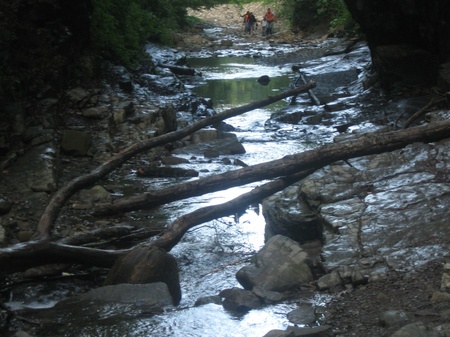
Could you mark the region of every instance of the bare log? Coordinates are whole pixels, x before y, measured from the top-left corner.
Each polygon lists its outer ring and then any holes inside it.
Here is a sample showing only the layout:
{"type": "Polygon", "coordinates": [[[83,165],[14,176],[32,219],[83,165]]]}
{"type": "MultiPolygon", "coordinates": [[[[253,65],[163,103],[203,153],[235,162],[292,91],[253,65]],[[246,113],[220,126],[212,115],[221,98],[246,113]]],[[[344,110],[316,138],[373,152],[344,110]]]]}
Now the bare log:
{"type": "MultiPolygon", "coordinates": [[[[263,199],[305,177],[314,170],[338,160],[344,160],[356,157],[399,149],[413,142],[433,142],[448,138],[450,134],[450,121],[445,121],[422,126],[391,132],[366,135],[360,139],[342,143],[325,145],[320,148],[289,156],[267,163],[248,167],[220,175],[221,178],[212,177],[196,180],[200,188],[202,182],[208,181],[213,184],[224,184],[231,176],[246,182],[268,179],[278,175],[286,176],[265,184],[222,205],[208,206],[181,217],[173,222],[158,239],[152,241],[147,245],[161,247],[169,250],[179,241],[187,230],[198,224],[241,210],[250,204],[263,199]],[[256,174],[257,178],[251,178],[256,174]]],[[[51,263],[71,263],[109,267],[120,257],[130,250],[122,250],[116,251],[70,246],[45,240],[37,240],[0,250],[0,269],[4,273],[23,270],[34,266],[51,263]]],[[[181,191],[191,185],[181,183],[181,191]]],[[[178,200],[176,192],[171,200],[178,200]]],[[[216,190],[220,189],[219,185],[215,185],[216,190]]]]}
{"type": "Polygon", "coordinates": [[[441,140],[450,137],[450,121],[445,121],[408,129],[383,133],[370,134],[355,140],[343,143],[329,144],[322,147],[268,162],[239,169],[216,175],[210,176],[187,182],[168,188],[131,197],[117,200],[112,204],[97,208],[94,214],[101,215],[122,213],[140,209],[147,209],[155,207],[171,202],[228,188],[247,184],[253,182],[289,175],[307,169],[324,166],[339,160],[347,160],[351,158],[396,150],[414,142],[431,142],[441,140]]]}
{"type": "Polygon", "coordinates": [[[79,190],[90,187],[97,181],[106,176],[111,172],[136,155],[149,149],[169,143],[183,138],[207,126],[214,125],[228,118],[236,116],[252,110],[260,108],[293,95],[306,91],[315,86],[315,82],[311,82],[304,86],[269,97],[263,100],[227,110],[218,114],[198,121],[180,130],[170,132],[166,134],[148,140],[144,142],[134,144],[124,149],[107,161],[89,173],[76,178],[60,189],[53,195],[42,215],[36,229],[35,238],[48,239],[52,229],[61,209],[70,197],[74,195],[79,190]]]}
{"type": "Polygon", "coordinates": [[[152,241],[147,245],[160,247],[170,251],[181,239],[188,230],[197,225],[244,210],[251,204],[262,201],[263,199],[272,195],[277,192],[302,179],[315,171],[313,170],[308,170],[286,177],[281,178],[257,187],[250,191],[222,204],[203,207],[188,214],[183,215],[172,222],[160,237],[152,241]]]}
{"type": "Polygon", "coordinates": [[[22,244],[18,244],[0,251],[0,269],[4,273],[9,273],[22,271],[34,267],[47,264],[60,263],[78,264],[105,267],[110,268],[118,258],[129,250],[104,250],[89,248],[70,246],[49,241],[50,240],[38,240],[22,244]]]}
{"type": "Polygon", "coordinates": [[[143,177],[196,177],[200,174],[196,170],[192,169],[186,169],[178,167],[162,166],[150,166],[146,167],[140,167],[137,171],[137,175],[143,177]]]}

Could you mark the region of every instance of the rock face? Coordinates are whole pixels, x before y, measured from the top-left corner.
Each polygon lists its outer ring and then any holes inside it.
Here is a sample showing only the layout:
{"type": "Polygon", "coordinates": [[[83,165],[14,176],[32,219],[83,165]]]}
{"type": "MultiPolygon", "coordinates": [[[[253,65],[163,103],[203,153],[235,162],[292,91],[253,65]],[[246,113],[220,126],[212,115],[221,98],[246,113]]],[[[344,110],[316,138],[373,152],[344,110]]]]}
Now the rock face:
{"type": "Polygon", "coordinates": [[[415,143],[402,150],[351,160],[348,165],[333,165],[323,168],[297,185],[297,193],[292,193],[294,186],[273,197],[263,205],[272,209],[263,211],[271,215],[271,219],[292,219],[292,223],[279,227],[271,226],[272,234],[277,234],[274,229],[290,237],[287,229],[292,228],[292,237],[298,237],[297,225],[298,219],[302,219],[301,211],[305,210],[307,216],[316,213],[317,222],[323,221],[325,240],[322,253],[323,264],[329,273],[318,280],[319,289],[327,289],[348,284],[355,285],[382,278],[391,270],[407,270],[427,261],[446,256],[449,252],[447,243],[450,236],[448,222],[449,210],[445,205],[449,203],[450,189],[448,178],[450,170],[448,157],[450,141],[444,141],[434,144],[415,143]],[[280,213],[290,214],[297,207],[297,219],[280,213]]]}
{"type": "Polygon", "coordinates": [[[372,54],[373,64],[386,86],[398,82],[421,84],[432,84],[436,82],[438,66],[450,57],[450,3],[441,0],[344,0],[355,20],[360,26],[365,35],[372,54]]]}

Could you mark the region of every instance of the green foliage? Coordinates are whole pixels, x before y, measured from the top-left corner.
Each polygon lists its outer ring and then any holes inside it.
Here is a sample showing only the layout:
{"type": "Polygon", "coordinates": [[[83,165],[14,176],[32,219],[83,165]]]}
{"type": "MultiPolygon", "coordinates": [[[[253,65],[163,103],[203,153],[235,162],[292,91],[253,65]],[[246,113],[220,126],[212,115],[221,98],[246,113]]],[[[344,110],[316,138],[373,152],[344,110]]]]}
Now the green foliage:
{"type": "Polygon", "coordinates": [[[357,27],[350,14],[345,4],[344,0],[282,0],[282,15],[289,20],[292,26],[303,29],[307,27],[312,27],[319,22],[328,21],[330,26],[330,31],[343,30],[350,32],[354,31],[357,27]]]}
{"type": "Polygon", "coordinates": [[[356,29],[356,25],[349,11],[348,10],[344,0],[318,0],[317,3],[318,8],[317,11],[318,15],[327,17],[331,18],[330,25],[331,30],[344,30],[351,31],[356,29]]]}
{"type": "Polygon", "coordinates": [[[166,37],[166,32],[170,27],[171,18],[164,18],[166,9],[159,1],[160,6],[154,7],[155,10],[150,10],[150,1],[146,0],[93,0],[93,10],[91,22],[91,45],[95,52],[103,58],[117,62],[126,65],[132,65],[139,57],[142,51],[142,47],[145,42],[150,40],[163,41],[166,37]]]}

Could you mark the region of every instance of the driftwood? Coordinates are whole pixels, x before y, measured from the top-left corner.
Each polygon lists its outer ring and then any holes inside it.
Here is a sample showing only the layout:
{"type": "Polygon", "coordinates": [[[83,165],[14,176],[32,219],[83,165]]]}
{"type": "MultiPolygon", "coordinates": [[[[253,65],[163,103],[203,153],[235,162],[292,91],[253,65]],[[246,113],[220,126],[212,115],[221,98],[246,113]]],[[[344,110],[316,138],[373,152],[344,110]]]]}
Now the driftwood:
{"type": "Polygon", "coordinates": [[[196,170],[192,169],[186,169],[178,167],[162,166],[149,166],[147,167],[140,167],[137,171],[137,175],[143,177],[177,177],[175,178],[184,177],[196,177],[200,174],[196,170]]]}
{"type": "Polygon", "coordinates": [[[145,193],[141,195],[119,199],[110,205],[105,205],[96,209],[96,215],[114,214],[156,207],[171,202],[249,183],[266,179],[272,179],[314,167],[324,166],[338,160],[344,160],[354,157],[390,151],[401,148],[410,143],[419,141],[426,142],[439,140],[448,137],[450,133],[445,133],[449,131],[450,122],[446,121],[408,130],[383,133],[374,133],[357,140],[334,144],[326,145],[320,148],[289,156],[276,160],[235,170],[212,176],[202,178],[157,191],[145,193]]]}
{"type": "MultiPolygon", "coordinates": [[[[220,175],[216,178],[210,177],[197,180],[197,190],[190,195],[199,195],[201,190],[209,192],[226,188],[220,185],[232,177],[236,178],[239,182],[234,185],[273,178],[275,176],[284,176],[259,187],[224,204],[205,207],[183,216],[174,221],[159,237],[151,241],[147,246],[157,246],[169,250],[178,242],[189,228],[209,220],[231,214],[272,194],[305,177],[313,170],[339,160],[344,160],[356,157],[395,150],[414,142],[433,142],[448,138],[450,134],[450,121],[440,122],[398,131],[370,134],[357,140],[323,146],[317,149],[304,152],[299,154],[287,156],[281,159],[248,167],[220,175]],[[210,186],[215,185],[214,189],[210,186]]],[[[116,260],[131,250],[114,251],[70,246],[45,240],[39,240],[17,245],[0,251],[0,270],[5,273],[19,270],[48,263],[71,263],[111,267],[116,260]]],[[[171,191],[183,193],[185,198],[189,196],[186,188],[193,185],[185,183],[171,191]]],[[[176,193],[166,197],[164,203],[179,199],[176,193]]],[[[154,204],[162,203],[155,199],[154,204]]]]}
{"type": "Polygon", "coordinates": [[[426,105],[421,109],[414,113],[405,123],[403,127],[403,128],[407,128],[413,123],[421,116],[426,113],[432,110],[432,108],[437,106],[441,104],[447,100],[443,98],[439,98],[441,99],[433,99],[426,105]]]}
{"type": "MultiPolygon", "coordinates": [[[[320,101],[314,93],[312,89],[309,89],[307,92],[310,98],[314,104],[318,106],[320,105],[320,101]]],[[[297,86],[299,81],[302,80],[303,84],[306,84],[307,82],[305,77],[298,69],[299,75],[296,81],[295,82],[295,86],[297,86]]],[[[292,104],[296,102],[295,101],[297,96],[293,96],[291,102],[292,104]]]]}
{"type": "MultiPolygon", "coordinates": [[[[448,138],[450,134],[450,121],[440,122],[398,131],[370,134],[359,139],[342,143],[325,145],[317,149],[308,151],[269,162],[248,167],[213,177],[209,177],[197,180],[196,191],[190,194],[195,195],[225,188],[222,184],[232,178],[239,180],[233,186],[254,181],[269,179],[278,176],[284,176],[257,188],[226,203],[202,208],[179,218],[172,223],[167,228],[156,240],[152,240],[148,245],[161,247],[169,250],[179,241],[187,230],[198,224],[223,216],[235,213],[250,204],[257,202],[296,181],[305,177],[313,170],[339,160],[344,160],[356,157],[390,151],[401,148],[413,142],[433,142],[448,138]]],[[[0,250],[0,270],[5,273],[22,270],[34,266],[51,263],[71,263],[111,267],[116,260],[131,250],[114,251],[70,246],[45,240],[38,240],[0,250]]],[[[166,196],[164,203],[179,199],[177,192],[183,194],[185,199],[189,194],[186,188],[194,186],[184,182],[173,190],[172,196],[166,196]]],[[[159,200],[153,199],[153,204],[161,204],[159,200]]],[[[165,194],[170,189],[162,190],[165,194]]]]}
{"type": "Polygon", "coordinates": [[[107,161],[89,173],[76,178],[60,189],[53,195],[42,215],[38,224],[34,238],[37,239],[49,239],[51,231],[58,216],[63,206],[75,193],[84,188],[89,188],[97,181],[103,178],[137,154],[141,153],[155,147],[179,140],[203,128],[211,125],[215,125],[224,120],[268,105],[275,102],[308,90],[316,85],[313,81],[307,85],[272,96],[260,101],[231,109],[198,121],[180,130],[170,132],[161,136],[149,139],[148,141],[134,144],[124,149],[107,161]]]}

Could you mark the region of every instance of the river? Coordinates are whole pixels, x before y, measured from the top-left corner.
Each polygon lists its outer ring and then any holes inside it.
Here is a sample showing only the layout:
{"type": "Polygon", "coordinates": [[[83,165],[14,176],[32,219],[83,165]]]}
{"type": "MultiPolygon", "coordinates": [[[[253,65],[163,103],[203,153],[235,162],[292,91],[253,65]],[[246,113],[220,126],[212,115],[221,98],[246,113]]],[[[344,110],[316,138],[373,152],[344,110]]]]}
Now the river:
{"type": "MultiPolygon", "coordinates": [[[[261,205],[253,205],[244,213],[210,222],[190,231],[172,251],[179,261],[183,294],[181,308],[151,318],[148,323],[152,336],[168,335],[173,336],[220,336],[227,337],[250,336],[262,336],[272,329],[284,329],[291,324],[286,317],[287,313],[297,308],[301,303],[297,301],[268,306],[258,310],[253,310],[244,315],[238,315],[225,311],[221,305],[212,304],[196,307],[194,303],[198,297],[217,295],[223,289],[240,286],[235,278],[235,274],[264,243],[264,219],[261,214],[261,205]]],[[[257,58],[235,55],[231,53],[222,57],[193,57],[188,59],[188,64],[202,73],[202,79],[191,88],[198,95],[212,99],[216,112],[259,100],[292,87],[299,75],[291,70],[293,64],[271,65],[257,58]],[[258,83],[257,78],[267,74],[271,79],[268,85],[264,86],[258,83]]],[[[281,111],[298,111],[304,109],[315,109],[308,94],[302,94],[292,106],[290,99],[232,118],[226,121],[235,128],[234,132],[245,148],[246,154],[230,156],[251,165],[297,153],[332,141],[337,132],[331,125],[272,123],[268,122],[272,114],[281,111]]],[[[303,64],[302,72],[313,79],[315,73],[322,78],[334,75],[342,80],[341,85],[358,85],[349,81],[349,77],[336,75],[353,71],[369,60],[361,58],[337,65],[342,56],[316,58],[303,64]],[[332,65],[328,73],[326,64],[332,65]]],[[[172,217],[200,207],[226,201],[248,191],[257,183],[247,186],[229,189],[172,205],[169,212],[172,217]]],[[[317,293],[301,300],[320,312],[330,298],[325,295],[317,293]]],[[[215,163],[198,163],[194,166],[202,171],[218,173],[229,168],[215,163]]],[[[279,52],[293,52],[288,48],[281,47],[279,52]]],[[[360,52],[368,56],[364,45],[360,52]]],[[[339,118],[330,123],[339,123],[339,118]]],[[[352,80],[357,81],[356,75],[352,80]]]]}
{"type": "MultiPolygon", "coordinates": [[[[338,43],[338,40],[328,40],[321,44],[300,46],[286,45],[274,46],[264,55],[232,50],[223,50],[221,54],[195,53],[188,55],[188,63],[203,75],[185,84],[194,94],[212,99],[216,112],[262,99],[281,91],[291,88],[300,75],[291,69],[301,61],[301,71],[306,78],[318,81],[317,93],[330,107],[346,100],[342,110],[328,113],[319,124],[314,121],[314,114],[323,111],[323,106],[314,106],[308,94],[299,95],[293,105],[290,98],[227,120],[246,150],[244,154],[226,156],[231,160],[238,159],[249,165],[265,162],[331,142],[338,133],[335,127],[358,115],[358,108],[349,102],[363,92],[359,75],[371,60],[367,47],[362,45],[344,58],[340,55],[330,56],[320,56],[324,50],[338,43]],[[281,113],[292,114],[307,111],[298,123],[287,123],[271,120],[271,115],[281,113]],[[262,75],[268,75],[271,81],[266,85],[259,84],[257,80],[262,75]]],[[[61,317],[60,321],[71,320],[69,324],[52,327],[51,335],[80,336],[156,336],[193,337],[210,336],[233,337],[259,337],[273,329],[284,329],[291,324],[285,315],[303,304],[308,304],[318,315],[329,299],[327,295],[312,293],[301,300],[266,306],[242,315],[227,312],[221,305],[212,304],[194,306],[199,297],[218,295],[221,290],[239,286],[234,273],[250,262],[250,257],[264,245],[264,222],[260,205],[253,205],[244,212],[210,222],[190,230],[183,239],[171,252],[176,257],[179,264],[183,298],[179,306],[154,316],[124,317],[115,313],[103,313],[101,321],[91,322],[84,321],[82,316],[61,317]]],[[[201,207],[226,201],[248,191],[260,183],[255,183],[173,203],[160,209],[153,217],[168,223],[181,215],[201,207]]],[[[235,167],[223,164],[223,158],[208,161],[201,158],[192,159],[192,155],[184,154],[191,162],[185,166],[199,170],[202,176],[224,172],[235,167]]],[[[11,301],[9,305],[16,308],[21,306],[38,308],[51,307],[58,299],[68,295],[63,286],[56,299],[43,296],[39,300],[39,291],[28,289],[32,303],[11,301]]],[[[177,183],[169,179],[161,179],[156,185],[154,179],[140,179],[138,183],[152,188],[177,183]]],[[[303,325],[313,326],[321,324],[319,319],[305,321],[303,325]]],[[[84,289],[89,285],[80,284],[77,291],[84,289]]]]}

